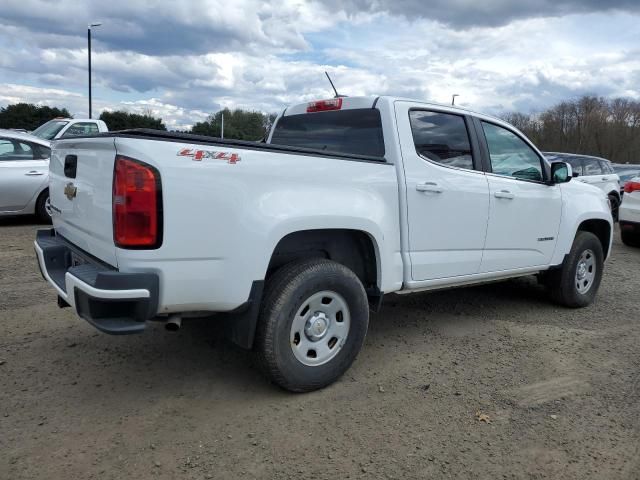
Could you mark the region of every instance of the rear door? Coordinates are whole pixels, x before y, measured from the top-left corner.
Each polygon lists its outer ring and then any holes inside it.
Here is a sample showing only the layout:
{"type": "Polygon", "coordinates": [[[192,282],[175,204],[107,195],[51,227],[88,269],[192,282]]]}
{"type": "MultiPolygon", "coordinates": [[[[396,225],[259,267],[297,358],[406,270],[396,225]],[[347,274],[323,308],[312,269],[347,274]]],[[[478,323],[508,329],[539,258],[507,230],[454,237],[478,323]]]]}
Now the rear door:
{"type": "Polygon", "coordinates": [[[602,185],[603,191],[608,194],[613,192],[620,193],[621,188],[619,176],[617,174],[613,169],[610,163],[606,160],[599,160],[603,173],[602,179],[602,185]]]}
{"type": "Polygon", "coordinates": [[[117,266],[113,236],[112,197],[113,171],[116,151],[113,138],[87,138],[72,140],[57,141],[52,151],[50,169],[50,195],[53,224],[57,232],[78,247],[101,260],[112,265],[117,266]]]}
{"type": "Polygon", "coordinates": [[[484,253],[481,268],[481,273],[506,271],[537,266],[549,265],[554,251],[560,224],[562,202],[560,186],[545,184],[547,173],[542,157],[518,133],[501,125],[477,120],[476,124],[478,128],[480,140],[489,159],[489,170],[487,174],[490,194],[490,212],[484,253]]]}
{"type": "Polygon", "coordinates": [[[48,167],[48,149],[20,140],[0,136],[0,211],[6,212],[19,211],[23,210],[33,198],[37,194],[42,190],[47,179],[48,167]]]}
{"type": "Polygon", "coordinates": [[[578,177],[579,180],[583,182],[597,187],[604,190],[604,180],[605,174],[602,168],[602,166],[599,160],[595,158],[583,157],[583,173],[582,177],[578,177]]]}
{"type": "Polygon", "coordinates": [[[477,273],[480,267],[487,228],[489,209],[489,199],[487,179],[481,168],[475,137],[470,136],[471,121],[467,116],[445,110],[425,108],[406,102],[396,102],[396,114],[405,175],[408,230],[412,280],[419,281],[453,277],[477,273]]]}

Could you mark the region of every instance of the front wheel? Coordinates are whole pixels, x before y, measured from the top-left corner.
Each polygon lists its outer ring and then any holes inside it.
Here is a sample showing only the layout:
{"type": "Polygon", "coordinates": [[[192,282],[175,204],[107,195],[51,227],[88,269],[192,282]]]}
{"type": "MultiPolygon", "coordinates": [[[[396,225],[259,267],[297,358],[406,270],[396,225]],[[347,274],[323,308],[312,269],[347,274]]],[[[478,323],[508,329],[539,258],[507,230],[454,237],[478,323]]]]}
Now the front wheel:
{"type": "Polygon", "coordinates": [[[599,239],[591,232],[579,231],[575,238],[570,252],[559,269],[548,272],[548,279],[547,284],[555,301],[565,306],[574,308],[587,306],[592,303],[598,290],[602,278],[604,262],[604,253],[599,239]]]}
{"type": "Polygon", "coordinates": [[[272,381],[284,389],[295,392],[305,392],[315,390],[333,383],[351,366],[362,346],[368,328],[369,308],[366,293],[360,280],[349,268],[332,261],[319,259],[292,263],[281,268],[268,280],[259,319],[256,341],[256,345],[261,362],[272,381]]]}

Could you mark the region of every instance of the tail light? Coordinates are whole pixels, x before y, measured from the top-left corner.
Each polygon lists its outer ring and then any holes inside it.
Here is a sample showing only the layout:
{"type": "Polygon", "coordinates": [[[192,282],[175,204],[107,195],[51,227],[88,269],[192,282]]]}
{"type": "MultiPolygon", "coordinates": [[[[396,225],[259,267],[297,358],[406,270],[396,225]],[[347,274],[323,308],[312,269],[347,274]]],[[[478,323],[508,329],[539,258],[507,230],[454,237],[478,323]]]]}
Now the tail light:
{"type": "Polygon", "coordinates": [[[640,191],[640,182],[634,181],[630,181],[625,183],[624,188],[624,192],[627,193],[631,193],[635,191],[640,191]]]}
{"type": "Polygon", "coordinates": [[[115,162],[113,186],[113,209],[114,241],[117,247],[131,249],[151,249],[158,248],[162,242],[162,198],[160,178],[159,173],[154,167],[124,156],[116,156],[115,162]]]}
{"type": "Polygon", "coordinates": [[[307,108],[307,113],[315,112],[336,110],[340,110],[342,106],[342,98],[333,98],[335,99],[321,100],[308,103],[307,108]]]}

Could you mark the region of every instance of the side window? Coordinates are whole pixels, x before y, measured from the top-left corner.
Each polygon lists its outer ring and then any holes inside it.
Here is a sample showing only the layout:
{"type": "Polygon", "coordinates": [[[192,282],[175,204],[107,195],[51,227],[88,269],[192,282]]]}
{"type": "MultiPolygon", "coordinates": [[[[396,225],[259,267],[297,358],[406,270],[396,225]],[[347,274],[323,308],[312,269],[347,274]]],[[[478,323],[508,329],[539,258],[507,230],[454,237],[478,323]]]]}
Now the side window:
{"type": "Polygon", "coordinates": [[[571,165],[573,172],[581,176],[584,174],[583,171],[583,166],[581,158],[571,157],[566,159],[562,159],[566,161],[571,165]]]}
{"type": "Polygon", "coordinates": [[[32,146],[34,150],[34,158],[37,159],[49,159],[51,154],[51,149],[45,146],[41,145],[32,145],[32,146]]]}
{"type": "Polygon", "coordinates": [[[602,170],[604,174],[610,174],[614,173],[612,168],[609,163],[603,160],[600,161],[600,162],[602,170]]]}
{"type": "Polygon", "coordinates": [[[30,160],[34,159],[34,152],[32,148],[29,144],[10,139],[0,139],[0,161],[30,160]]]}
{"type": "Polygon", "coordinates": [[[584,175],[602,175],[603,173],[600,163],[597,159],[585,158],[584,161],[584,175]]]}
{"type": "Polygon", "coordinates": [[[499,126],[486,122],[482,122],[483,128],[489,151],[492,170],[495,174],[511,177],[518,179],[534,181],[544,181],[541,159],[532,148],[513,132],[499,126]]]}
{"type": "Polygon", "coordinates": [[[91,135],[99,133],[99,130],[97,124],[93,122],[84,122],[82,123],[78,123],[71,125],[68,129],[63,135],[63,137],[71,137],[80,136],[91,135]]]}
{"type": "Polygon", "coordinates": [[[13,144],[11,141],[4,139],[0,139],[0,160],[4,159],[8,156],[13,153],[15,149],[13,144]]]}
{"type": "Polygon", "coordinates": [[[415,147],[418,154],[429,160],[446,166],[474,170],[473,160],[469,136],[463,116],[451,114],[418,110],[411,110],[410,115],[410,121],[415,147]]]}

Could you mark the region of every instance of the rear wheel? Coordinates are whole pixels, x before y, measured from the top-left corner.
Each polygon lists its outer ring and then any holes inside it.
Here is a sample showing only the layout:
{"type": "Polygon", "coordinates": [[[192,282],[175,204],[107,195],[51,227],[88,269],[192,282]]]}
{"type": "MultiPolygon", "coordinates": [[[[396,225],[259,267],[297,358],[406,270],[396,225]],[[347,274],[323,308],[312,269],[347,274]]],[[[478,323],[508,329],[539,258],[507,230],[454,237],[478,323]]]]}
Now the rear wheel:
{"type": "Polygon", "coordinates": [[[263,365],[271,380],[284,389],[296,392],[305,392],[321,388],[334,382],[351,366],[363,344],[368,327],[369,309],[365,291],[359,279],[351,270],[340,264],[328,260],[321,259],[292,263],[281,268],[268,280],[259,319],[256,341],[256,346],[263,365]]]}
{"type": "Polygon", "coordinates": [[[50,199],[49,196],[49,189],[45,189],[39,196],[36,202],[35,212],[38,219],[42,222],[47,223],[51,223],[51,216],[49,212],[50,199]]]}
{"type": "Polygon", "coordinates": [[[570,252],[559,269],[548,272],[547,283],[551,294],[555,301],[567,307],[584,307],[592,303],[598,290],[603,273],[604,257],[602,246],[599,239],[591,232],[579,231],[575,238],[570,252]]]}

